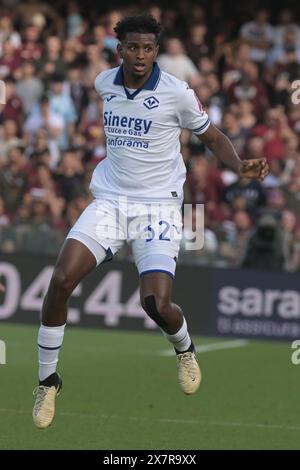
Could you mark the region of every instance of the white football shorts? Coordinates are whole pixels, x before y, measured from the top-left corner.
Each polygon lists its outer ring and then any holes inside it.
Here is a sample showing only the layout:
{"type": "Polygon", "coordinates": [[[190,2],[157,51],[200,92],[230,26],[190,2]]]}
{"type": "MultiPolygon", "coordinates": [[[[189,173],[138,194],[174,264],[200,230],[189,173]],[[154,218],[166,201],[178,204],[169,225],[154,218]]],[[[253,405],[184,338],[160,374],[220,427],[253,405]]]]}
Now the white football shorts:
{"type": "Polygon", "coordinates": [[[125,197],[112,201],[108,200],[96,199],[86,208],[68,234],[67,239],[75,239],[80,241],[92,252],[96,259],[97,265],[103,262],[111,260],[113,256],[126,242],[131,245],[134,259],[140,276],[153,271],[159,271],[164,272],[174,277],[182,233],[182,223],[181,204],[149,203],[142,203],[128,202],[125,197]]]}

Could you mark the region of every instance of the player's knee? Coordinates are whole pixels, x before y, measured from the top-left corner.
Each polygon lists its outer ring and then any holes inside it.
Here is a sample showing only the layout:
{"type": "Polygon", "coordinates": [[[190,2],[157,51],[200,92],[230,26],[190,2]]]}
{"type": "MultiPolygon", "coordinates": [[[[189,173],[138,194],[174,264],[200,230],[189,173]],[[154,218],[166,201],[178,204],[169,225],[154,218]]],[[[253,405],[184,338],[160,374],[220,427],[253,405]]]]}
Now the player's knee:
{"type": "Polygon", "coordinates": [[[157,309],[161,316],[166,316],[169,314],[171,306],[169,299],[167,297],[163,297],[155,296],[156,304],[157,309]]]}
{"type": "Polygon", "coordinates": [[[168,298],[163,296],[157,296],[151,295],[145,297],[141,299],[142,307],[153,321],[159,325],[162,329],[166,328],[168,324],[167,319],[169,313],[170,307],[170,302],[168,298]]]}
{"type": "Polygon", "coordinates": [[[71,279],[64,269],[60,268],[56,268],[53,273],[53,275],[51,281],[52,288],[66,294],[71,294],[72,291],[74,287],[71,279]]]}

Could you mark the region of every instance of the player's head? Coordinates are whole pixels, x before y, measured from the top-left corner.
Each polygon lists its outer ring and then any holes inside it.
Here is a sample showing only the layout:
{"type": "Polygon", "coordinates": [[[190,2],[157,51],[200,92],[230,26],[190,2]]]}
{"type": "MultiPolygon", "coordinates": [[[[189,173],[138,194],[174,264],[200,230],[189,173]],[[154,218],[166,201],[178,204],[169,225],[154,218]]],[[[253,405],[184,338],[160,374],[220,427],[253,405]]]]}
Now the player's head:
{"type": "Polygon", "coordinates": [[[118,45],[118,51],[120,56],[123,60],[123,65],[126,71],[137,78],[140,78],[146,75],[152,67],[158,52],[158,41],[161,30],[161,26],[151,15],[141,15],[137,16],[126,17],[118,23],[114,29],[116,33],[117,37],[120,42],[118,45]]]}

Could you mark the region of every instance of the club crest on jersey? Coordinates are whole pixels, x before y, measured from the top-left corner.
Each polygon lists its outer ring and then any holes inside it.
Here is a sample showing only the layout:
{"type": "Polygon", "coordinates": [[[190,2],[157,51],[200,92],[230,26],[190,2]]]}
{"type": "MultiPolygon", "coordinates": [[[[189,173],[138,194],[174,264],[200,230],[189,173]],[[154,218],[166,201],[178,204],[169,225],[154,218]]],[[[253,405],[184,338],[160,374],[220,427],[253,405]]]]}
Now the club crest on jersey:
{"type": "Polygon", "coordinates": [[[144,100],[143,105],[148,109],[153,109],[158,107],[159,106],[159,102],[157,98],[153,96],[150,96],[144,100]]]}

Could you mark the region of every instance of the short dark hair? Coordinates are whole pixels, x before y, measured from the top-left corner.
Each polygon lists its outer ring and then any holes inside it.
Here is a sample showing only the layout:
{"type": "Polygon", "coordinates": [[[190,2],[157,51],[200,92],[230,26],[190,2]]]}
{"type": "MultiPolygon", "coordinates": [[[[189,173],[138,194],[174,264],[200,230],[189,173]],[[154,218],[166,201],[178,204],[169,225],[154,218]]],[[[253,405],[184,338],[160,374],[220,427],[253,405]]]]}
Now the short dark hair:
{"type": "Polygon", "coordinates": [[[40,99],[40,104],[47,103],[49,102],[49,96],[45,93],[43,94],[42,95],[40,99]]]}
{"type": "Polygon", "coordinates": [[[146,14],[141,15],[126,17],[117,23],[116,27],[114,29],[118,40],[121,41],[124,39],[126,34],[130,32],[143,33],[151,33],[155,35],[157,41],[161,32],[162,28],[161,24],[155,20],[153,16],[146,14]]]}
{"type": "Polygon", "coordinates": [[[13,75],[9,75],[5,78],[5,82],[7,83],[16,84],[16,80],[13,75]]]}
{"type": "Polygon", "coordinates": [[[64,82],[65,78],[65,76],[61,73],[57,72],[53,72],[49,77],[50,84],[51,83],[59,83],[64,82]]]}

